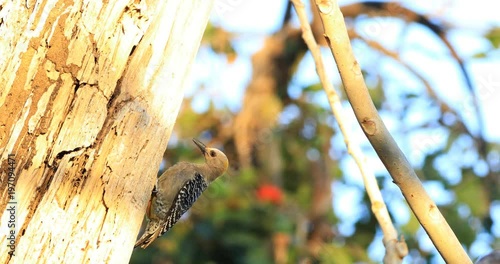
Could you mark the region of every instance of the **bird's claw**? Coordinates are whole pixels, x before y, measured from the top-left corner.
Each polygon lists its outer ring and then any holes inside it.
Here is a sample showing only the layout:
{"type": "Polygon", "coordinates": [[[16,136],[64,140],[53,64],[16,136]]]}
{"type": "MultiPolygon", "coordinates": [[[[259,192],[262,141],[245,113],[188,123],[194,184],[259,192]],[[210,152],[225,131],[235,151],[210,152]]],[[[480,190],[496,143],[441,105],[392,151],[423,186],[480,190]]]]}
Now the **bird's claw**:
{"type": "Polygon", "coordinates": [[[155,184],[152,191],[152,196],[156,196],[157,192],[158,194],[157,185],[155,184]]]}

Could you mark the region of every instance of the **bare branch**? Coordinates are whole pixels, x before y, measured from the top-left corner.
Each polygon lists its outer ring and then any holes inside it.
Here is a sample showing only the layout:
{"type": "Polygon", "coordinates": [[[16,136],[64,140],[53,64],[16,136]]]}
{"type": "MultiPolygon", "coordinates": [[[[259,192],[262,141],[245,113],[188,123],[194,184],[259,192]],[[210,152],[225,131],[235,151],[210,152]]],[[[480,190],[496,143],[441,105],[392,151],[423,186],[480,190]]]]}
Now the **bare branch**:
{"type": "Polygon", "coordinates": [[[344,115],[340,99],[333,85],[326,74],[319,47],[315,40],[309,23],[304,5],[300,0],[292,0],[300,21],[303,33],[304,40],[310,50],[315,62],[317,72],[330,104],[331,109],[337,121],[349,154],[353,157],[361,173],[367,193],[371,202],[371,208],[376,218],[380,225],[384,235],[384,244],[386,247],[386,255],[384,259],[384,263],[401,263],[403,258],[407,255],[407,247],[404,240],[398,241],[397,236],[397,232],[393,225],[386,206],[384,202],[375,177],[372,171],[367,166],[365,157],[359,148],[359,144],[350,137],[345,125],[347,119],[344,115]],[[398,251],[397,248],[404,248],[406,251],[398,251]]]}
{"type": "Polygon", "coordinates": [[[336,1],[330,0],[316,0],[325,31],[325,37],[335,60],[349,100],[352,106],[357,119],[364,132],[393,179],[394,183],[398,185],[412,210],[442,256],[447,263],[472,263],[468,256],[436,205],[429,196],[404,155],[388,131],[377,112],[366,87],[360,67],[353,54],[343,16],[336,1]]]}

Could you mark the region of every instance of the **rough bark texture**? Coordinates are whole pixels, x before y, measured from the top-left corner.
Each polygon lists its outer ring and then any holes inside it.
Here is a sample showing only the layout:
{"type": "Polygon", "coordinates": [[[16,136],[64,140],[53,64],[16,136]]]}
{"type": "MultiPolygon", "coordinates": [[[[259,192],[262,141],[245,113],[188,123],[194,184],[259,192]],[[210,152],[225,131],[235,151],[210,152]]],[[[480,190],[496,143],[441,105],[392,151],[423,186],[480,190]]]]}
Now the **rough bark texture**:
{"type": "Polygon", "coordinates": [[[213,1],[179,0],[155,1],[106,1],[29,0],[0,2],[0,110],[1,200],[0,263],[127,263],[144,215],[145,208],[180,105],[189,67],[197,51],[213,1]],[[12,217],[8,208],[15,207],[15,251],[7,246],[10,242],[7,224],[12,217]]]}

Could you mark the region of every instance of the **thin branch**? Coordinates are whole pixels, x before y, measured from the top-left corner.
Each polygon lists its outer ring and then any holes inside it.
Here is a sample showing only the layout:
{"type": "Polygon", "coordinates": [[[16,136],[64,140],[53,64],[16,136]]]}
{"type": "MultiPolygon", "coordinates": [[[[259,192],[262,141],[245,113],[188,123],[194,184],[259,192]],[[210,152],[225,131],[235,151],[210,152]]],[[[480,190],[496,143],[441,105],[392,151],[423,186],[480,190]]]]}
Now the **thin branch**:
{"type": "MultiPolygon", "coordinates": [[[[340,9],[344,17],[352,19],[363,16],[374,17],[398,17],[407,22],[415,23],[427,28],[444,44],[449,51],[452,58],[457,62],[465,81],[465,83],[472,96],[472,106],[474,113],[468,112],[459,114],[454,111],[450,111],[463,120],[467,114],[475,114],[476,116],[478,127],[477,133],[472,133],[469,127],[460,123],[460,129],[464,128],[464,132],[471,136],[477,146],[481,158],[486,159],[488,146],[488,142],[484,138],[484,119],[481,114],[480,103],[480,97],[477,95],[479,90],[474,88],[470,75],[466,69],[464,60],[458,54],[455,49],[446,36],[447,30],[441,25],[431,20],[426,16],[418,13],[410,9],[406,8],[396,1],[362,1],[342,6],[340,9]]],[[[319,32],[318,26],[314,24],[314,22],[321,20],[317,10],[313,8],[313,32],[317,40],[321,45],[325,45],[318,40],[318,35],[322,35],[323,31],[319,32]]],[[[441,108],[446,111],[453,109],[451,108],[441,108]]],[[[445,104],[440,106],[446,107],[445,104]]],[[[313,2],[316,0],[309,0],[313,2]]]]}
{"type": "MultiPolygon", "coordinates": [[[[413,74],[416,78],[420,80],[426,89],[427,95],[431,98],[437,103],[442,112],[449,112],[453,114],[459,118],[461,117],[454,109],[443,100],[441,100],[435,91],[427,80],[412,66],[402,60],[398,53],[389,50],[384,47],[379,43],[375,41],[365,38],[360,35],[353,29],[348,29],[348,32],[350,39],[357,38],[361,40],[375,50],[376,50],[388,57],[389,57],[401,64],[405,69],[413,74]]],[[[459,123],[460,122],[464,132],[474,140],[475,140],[477,145],[481,146],[480,138],[476,137],[465,124],[464,121],[459,119],[459,123]]],[[[442,120],[440,122],[444,123],[442,120]]]]}
{"type": "Polygon", "coordinates": [[[303,3],[299,0],[291,0],[298,15],[303,32],[302,36],[314,59],[317,72],[330,104],[331,109],[337,121],[349,154],[350,154],[356,163],[361,173],[366,190],[371,202],[371,208],[376,218],[380,225],[384,235],[384,244],[386,247],[386,255],[383,262],[390,263],[401,263],[403,258],[407,255],[408,251],[404,240],[398,241],[397,236],[397,232],[393,224],[383,199],[376,179],[372,171],[368,167],[366,163],[366,159],[359,147],[359,144],[350,137],[345,125],[347,119],[343,111],[340,99],[325,71],[320,49],[314,38],[311,28],[308,21],[306,11],[303,3]]]}
{"type": "Polygon", "coordinates": [[[401,190],[410,207],[442,256],[447,263],[472,263],[452,230],[435,204],[426,192],[411,166],[380,118],[367,90],[360,67],[353,54],[343,16],[336,1],[330,0],[316,0],[316,5],[320,12],[320,16],[324,26],[326,39],[336,62],[347,95],[359,123],[364,132],[393,179],[393,181],[401,190]]]}

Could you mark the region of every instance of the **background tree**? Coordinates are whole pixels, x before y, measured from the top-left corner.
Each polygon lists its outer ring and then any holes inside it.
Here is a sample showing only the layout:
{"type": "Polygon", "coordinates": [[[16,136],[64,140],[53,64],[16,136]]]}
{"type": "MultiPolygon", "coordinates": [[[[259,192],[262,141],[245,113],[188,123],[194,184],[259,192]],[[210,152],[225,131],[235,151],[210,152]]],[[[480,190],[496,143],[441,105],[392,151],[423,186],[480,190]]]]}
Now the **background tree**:
{"type": "MultiPolygon", "coordinates": [[[[211,59],[209,63],[214,69],[209,75],[223,68],[224,78],[202,78],[194,96],[185,100],[175,131],[176,136],[165,156],[165,167],[179,160],[192,159],[196,153],[181,139],[202,135],[214,145],[224,146],[234,170],[216,182],[195,206],[185,221],[180,223],[147,251],[135,251],[132,263],[195,262],[246,263],[295,262],[308,259],[332,263],[351,263],[356,261],[379,262],[383,256],[380,233],[360,180],[334,123],[321,86],[304,77],[314,70],[293,14],[276,32],[268,36],[238,31],[229,31],[215,23],[208,26],[199,61],[211,59]],[[225,78],[230,79],[234,87],[233,69],[250,62],[252,70],[242,100],[222,100],[214,86],[222,86],[225,78]],[[250,59],[248,44],[254,36],[261,43],[250,59]]],[[[471,75],[467,65],[482,58],[470,56],[462,59],[455,50],[460,45],[449,45],[448,34],[441,22],[430,22],[409,7],[396,7],[380,3],[357,3],[342,8],[350,26],[354,47],[366,78],[373,100],[428,190],[472,258],[498,247],[499,235],[495,228],[495,213],[498,207],[498,144],[475,121],[481,119],[470,100],[461,100],[459,104],[451,101],[449,96],[452,90],[466,88],[466,78],[473,79],[473,91],[461,92],[470,98],[478,97],[481,109],[486,103],[485,94],[496,93],[494,87],[478,80],[487,75],[471,75]],[[431,78],[426,68],[419,68],[416,60],[404,60],[408,53],[436,58],[429,63],[441,63],[457,72],[444,78],[450,85],[444,88],[431,78]],[[426,42],[411,42],[412,34],[424,34],[426,42]],[[395,26],[400,28],[394,38],[388,30],[395,26]],[[464,80],[456,85],[455,79],[464,80]]],[[[388,175],[373,158],[371,148],[365,143],[362,147],[377,172],[380,185],[399,233],[404,234],[411,253],[406,259],[407,263],[442,262],[388,175]]],[[[495,58],[497,30],[491,29],[476,37],[488,43],[478,55],[484,58],[495,58]]],[[[223,11],[221,17],[246,8],[244,2],[223,11]]],[[[353,124],[353,137],[359,137],[360,132],[353,124]]]]}

